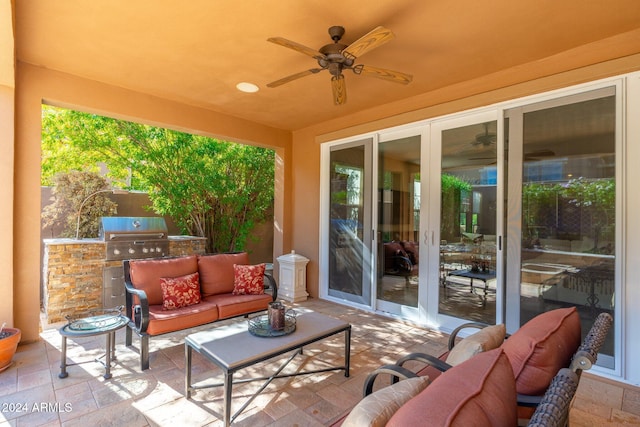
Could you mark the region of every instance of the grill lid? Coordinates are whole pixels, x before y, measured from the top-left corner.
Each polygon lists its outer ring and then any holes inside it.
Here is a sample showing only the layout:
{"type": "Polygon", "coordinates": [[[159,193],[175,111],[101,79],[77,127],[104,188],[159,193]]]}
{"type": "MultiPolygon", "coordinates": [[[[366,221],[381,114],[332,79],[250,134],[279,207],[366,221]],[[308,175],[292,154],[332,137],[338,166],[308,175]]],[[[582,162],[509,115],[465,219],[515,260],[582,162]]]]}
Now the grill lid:
{"type": "Polygon", "coordinates": [[[131,240],[144,238],[151,239],[168,239],[168,229],[164,218],[160,217],[101,217],[100,224],[99,237],[104,240],[131,240]]]}

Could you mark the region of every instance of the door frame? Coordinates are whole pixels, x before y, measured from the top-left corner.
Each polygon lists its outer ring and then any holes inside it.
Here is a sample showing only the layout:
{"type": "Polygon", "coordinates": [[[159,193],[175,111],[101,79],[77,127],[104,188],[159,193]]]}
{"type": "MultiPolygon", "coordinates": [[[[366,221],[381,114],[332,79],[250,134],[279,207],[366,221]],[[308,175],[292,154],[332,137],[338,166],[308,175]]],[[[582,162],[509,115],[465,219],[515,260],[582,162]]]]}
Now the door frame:
{"type": "Polygon", "coordinates": [[[348,301],[356,307],[369,310],[373,308],[372,302],[375,298],[375,289],[371,285],[375,272],[373,246],[374,248],[373,216],[371,187],[373,183],[373,174],[370,173],[373,161],[373,155],[372,150],[377,139],[375,134],[369,134],[325,144],[321,147],[320,196],[320,223],[319,260],[320,298],[341,302],[348,301]],[[363,277],[362,282],[363,286],[361,299],[345,292],[334,291],[329,289],[329,266],[330,258],[328,252],[330,248],[330,217],[329,213],[330,185],[326,184],[329,180],[331,152],[341,149],[346,149],[360,145],[364,146],[364,183],[365,189],[363,194],[364,200],[363,215],[365,219],[363,226],[363,238],[362,242],[364,246],[363,261],[373,267],[368,269],[363,268],[363,277]],[[367,174],[367,166],[370,170],[367,174]]]}
{"type": "Polygon", "coordinates": [[[429,152],[429,179],[432,195],[428,202],[428,213],[429,221],[428,228],[429,240],[428,291],[427,322],[445,331],[450,331],[470,320],[463,319],[439,313],[440,273],[440,264],[441,183],[442,131],[491,121],[497,122],[496,143],[497,165],[496,206],[496,323],[502,323],[504,319],[504,297],[503,248],[502,244],[504,231],[504,180],[502,171],[504,163],[504,122],[500,118],[499,109],[493,108],[475,111],[431,121],[429,152]]]}
{"type": "MultiPolygon", "coordinates": [[[[379,152],[378,148],[380,143],[388,142],[414,136],[420,137],[420,172],[421,176],[420,187],[421,206],[420,213],[420,226],[418,234],[421,245],[424,241],[427,232],[425,226],[428,222],[427,209],[423,209],[424,200],[428,200],[430,188],[428,184],[428,163],[429,123],[420,122],[384,130],[378,133],[375,142],[375,148],[373,152],[373,182],[378,183],[379,162],[379,152]]],[[[382,300],[377,297],[377,272],[371,277],[376,279],[373,283],[374,307],[376,311],[392,316],[419,323],[425,323],[427,316],[427,306],[426,302],[427,296],[427,263],[429,252],[426,245],[419,250],[418,271],[418,307],[413,307],[382,300]]],[[[376,236],[378,232],[377,228],[379,219],[378,210],[374,208],[373,220],[376,236]]]]}

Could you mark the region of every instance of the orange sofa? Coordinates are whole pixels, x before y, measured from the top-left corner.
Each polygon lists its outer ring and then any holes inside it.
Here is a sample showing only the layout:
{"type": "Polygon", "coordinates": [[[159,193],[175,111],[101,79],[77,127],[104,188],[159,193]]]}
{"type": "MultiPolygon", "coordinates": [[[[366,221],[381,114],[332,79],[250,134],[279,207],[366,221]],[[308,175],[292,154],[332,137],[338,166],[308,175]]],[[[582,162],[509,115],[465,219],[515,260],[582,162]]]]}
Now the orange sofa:
{"type": "Polygon", "coordinates": [[[128,260],[124,261],[124,267],[126,298],[126,315],[130,319],[126,332],[125,345],[131,346],[134,331],[140,338],[141,370],[149,369],[149,337],[199,326],[221,320],[267,310],[268,304],[277,298],[277,286],[272,276],[264,273],[264,289],[270,293],[237,294],[234,290],[236,273],[236,266],[249,266],[248,254],[244,252],[233,253],[180,256],[180,257],[128,260]],[[195,292],[198,294],[197,303],[189,300],[185,305],[179,303],[176,308],[168,304],[167,280],[190,278],[197,281],[195,292]]]}

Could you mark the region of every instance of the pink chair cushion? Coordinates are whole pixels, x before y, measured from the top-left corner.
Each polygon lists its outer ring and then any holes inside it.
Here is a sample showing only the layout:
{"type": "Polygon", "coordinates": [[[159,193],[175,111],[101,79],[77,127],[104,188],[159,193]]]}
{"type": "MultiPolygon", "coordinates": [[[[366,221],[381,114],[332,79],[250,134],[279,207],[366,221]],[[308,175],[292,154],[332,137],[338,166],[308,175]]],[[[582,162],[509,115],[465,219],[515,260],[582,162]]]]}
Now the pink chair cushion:
{"type": "Polygon", "coordinates": [[[435,380],[423,391],[403,405],[391,418],[386,426],[393,427],[420,426],[436,426],[513,427],[517,424],[515,380],[511,366],[503,350],[498,348],[478,355],[446,371],[435,380]]]}
{"type": "Polygon", "coordinates": [[[501,347],[505,352],[511,363],[516,380],[517,392],[526,395],[543,395],[552,379],[561,368],[569,366],[571,358],[578,348],[581,340],[581,328],[579,315],[575,307],[571,307],[544,312],[530,320],[504,342],[501,347]]]}

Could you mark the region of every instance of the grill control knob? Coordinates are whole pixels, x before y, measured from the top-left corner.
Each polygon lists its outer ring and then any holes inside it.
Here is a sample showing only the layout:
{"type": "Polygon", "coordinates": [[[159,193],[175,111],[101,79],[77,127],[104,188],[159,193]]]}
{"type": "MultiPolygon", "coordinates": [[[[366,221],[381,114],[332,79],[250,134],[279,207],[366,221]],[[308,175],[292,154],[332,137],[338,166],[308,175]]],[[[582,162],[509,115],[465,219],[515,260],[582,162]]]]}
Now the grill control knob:
{"type": "Polygon", "coordinates": [[[120,250],[116,249],[114,249],[113,252],[114,255],[118,255],[120,254],[120,250]]]}
{"type": "Polygon", "coordinates": [[[135,252],[136,251],[132,248],[129,248],[128,251],[129,254],[134,254],[135,252]]]}
{"type": "Polygon", "coordinates": [[[156,250],[156,252],[162,252],[162,249],[159,247],[157,247],[156,250]]]}
{"type": "MultiPolygon", "coordinates": [[[[142,249],[143,254],[144,253],[148,253],[149,251],[149,249],[145,247],[145,248],[142,249]]],[[[150,250],[153,251],[153,249],[150,250]]]]}

